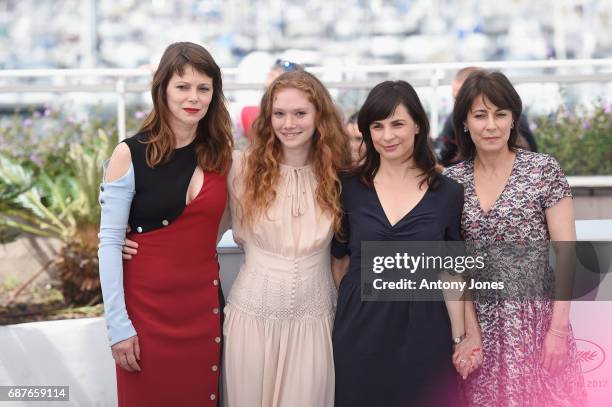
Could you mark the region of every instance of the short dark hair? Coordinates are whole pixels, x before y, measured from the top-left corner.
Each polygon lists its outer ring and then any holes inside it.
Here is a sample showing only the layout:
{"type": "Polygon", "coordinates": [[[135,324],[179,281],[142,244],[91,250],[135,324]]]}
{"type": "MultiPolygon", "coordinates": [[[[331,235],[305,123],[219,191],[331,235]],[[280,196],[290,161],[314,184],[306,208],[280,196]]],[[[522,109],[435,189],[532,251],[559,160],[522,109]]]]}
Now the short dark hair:
{"type": "Polygon", "coordinates": [[[373,180],[380,166],[380,155],[374,148],[370,130],[370,126],[372,122],[385,119],[391,115],[400,104],[404,106],[419,129],[414,141],[413,155],[414,161],[418,169],[422,171],[424,178],[419,185],[425,182],[431,187],[435,188],[438,180],[435,157],[431,148],[428,137],[430,128],[428,117],[414,88],[407,82],[400,80],[396,81],[386,81],[377,85],[371,90],[359,112],[358,119],[358,126],[366,146],[366,155],[364,161],[355,170],[363,183],[369,186],[373,186],[373,180]]]}
{"type": "Polygon", "coordinates": [[[511,83],[503,73],[495,71],[478,70],[471,73],[464,82],[458,93],[453,110],[453,125],[461,159],[473,159],[476,153],[476,149],[469,132],[464,131],[465,122],[475,100],[479,97],[485,97],[496,106],[501,109],[507,109],[511,111],[514,123],[510,131],[510,136],[508,140],[508,148],[513,151],[517,149],[518,125],[522,110],[522,100],[511,83]]]}

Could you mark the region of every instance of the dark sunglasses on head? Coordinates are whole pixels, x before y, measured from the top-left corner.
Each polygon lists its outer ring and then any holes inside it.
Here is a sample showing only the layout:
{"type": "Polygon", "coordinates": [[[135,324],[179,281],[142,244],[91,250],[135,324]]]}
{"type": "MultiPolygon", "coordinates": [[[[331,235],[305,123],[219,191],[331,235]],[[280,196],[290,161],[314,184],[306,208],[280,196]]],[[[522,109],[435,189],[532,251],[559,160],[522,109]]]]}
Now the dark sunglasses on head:
{"type": "Polygon", "coordinates": [[[277,59],[275,62],[274,66],[282,69],[286,72],[288,72],[298,70],[298,64],[293,62],[281,59],[277,59]]]}

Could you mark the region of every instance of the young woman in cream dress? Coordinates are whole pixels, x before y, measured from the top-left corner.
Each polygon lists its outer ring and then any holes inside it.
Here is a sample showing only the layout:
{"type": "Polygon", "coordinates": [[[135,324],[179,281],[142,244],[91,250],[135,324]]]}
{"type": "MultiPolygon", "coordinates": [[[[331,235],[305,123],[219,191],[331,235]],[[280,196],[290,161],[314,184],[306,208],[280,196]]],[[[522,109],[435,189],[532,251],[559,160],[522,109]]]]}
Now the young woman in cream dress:
{"type": "Polygon", "coordinates": [[[225,310],[223,368],[224,405],[231,407],[268,406],[291,407],[334,406],[334,373],[331,337],[336,299],[336,292],[330,270],[330,247],[332,236],[340,229],[339,180],[337,171],[350,163],[340,114],[334,106],[331,97],[319,80],[309,73],[297,71],[283,74],[272,83],[262,99],[260,115],[254,124],[254,142],[246,152],[235,154],[228,180],[234,239],[244,248],[245,262],[233,286],[225,310]]]}

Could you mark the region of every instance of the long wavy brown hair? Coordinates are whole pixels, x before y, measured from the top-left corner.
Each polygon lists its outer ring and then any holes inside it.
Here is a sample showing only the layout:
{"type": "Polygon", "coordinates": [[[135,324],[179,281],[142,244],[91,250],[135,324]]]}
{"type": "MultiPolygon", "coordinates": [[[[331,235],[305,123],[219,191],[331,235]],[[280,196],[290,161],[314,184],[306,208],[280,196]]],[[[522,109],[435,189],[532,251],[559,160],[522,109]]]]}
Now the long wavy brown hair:
{"type": "Polygon", "coordinates": [[[140,130],[149,134],[146,158],[149,166],[153,167],[170,159],[175,147],[175,137],[170,125],[171,114],[167,102],[167,90],[168,84],[174,74],[183,75],[186,67],[191,66],[197,71],[210,77],[213,83],[213,95],[206,114],[197,125],[195,147],[199,165],[203,170],[221,173],[227,172],[231,163],[233,143],[230,116],[226,107],[222,86],[221,72],[219,67],[206,49],[199,45],[188,42],[178,42],[172,44],[165,50],[153,78],[151,91],[153,103],[153,108],[146,118],[140,130]]]}
{"type": "Polygon", "coordinates": [[[265,213],[275,200],[280,174],[279,164],[282,160],[282,145],[276,136],[272,126],[272,109],[274,97],[279,90],[293,88],[304,92],[315,107],[315,130],[312,142],[312,168],[318,183],[315,193],[316,202],[322,210],[332,215],[334,231],[340,232],[342,212],[339,199],[340,189],[339,171],[346,169],[351,165],[347,140],[340,112],[335,106],[329,93],[322,83],[313,75],[304,71],[294,71],[282,74],[269,86],[261,100],[261,111],[253,125],[254,135],[253,142],[247,152],[242,177],[245,183],[243,197],[241,204],[243,212],[242,221],[245,225],[252,225],[254,221],[265,213]]]}

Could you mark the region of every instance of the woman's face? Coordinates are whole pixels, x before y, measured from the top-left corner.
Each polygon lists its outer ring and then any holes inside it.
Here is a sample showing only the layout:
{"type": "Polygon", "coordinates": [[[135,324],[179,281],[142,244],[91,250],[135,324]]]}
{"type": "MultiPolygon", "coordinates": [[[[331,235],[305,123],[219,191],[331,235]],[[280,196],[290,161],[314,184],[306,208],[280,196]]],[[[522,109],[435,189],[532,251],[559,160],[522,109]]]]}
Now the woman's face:
{"type": "Polygon", "coordinates": [[[468,130],[471,138],[475,146],[477,153],[499,151],[507,147],[511,129],[513,125],[513,119],[511,110],[507,109],[501,109],[496,106],[487,98],[483,95],[479,95],[473,102],[466,119],[464,123],[468,130]]]}
{"type": "Polygon", "coordinates": [[[300,90],[293,88],[285,88],[276,91],[273,97],[272,112],[271,122],[275,135],[281,143],[283,151],[294,150],[302,150],[309,152],[312,144],[312,140],[315,130],[315,124],[316,108],[310,101],[307,94],[300,90]]]}
{"type": "Polygon", "coordinates": [[[400,103],[389,117],[382,120],[372,122],[369,127],[374,149],[379,153],[381,161],[387,161],[391,162],[404,161],[410,158],[413,154],[415,138],[419,131],[419,127],[414,121],[403,104],[400,103]]]}
{"type": "Polygon", "coordinates": [[[208,76],[195,70],[191,65],[186,65],[182,76],[176,73],[171,77],[166,89],[167,103],[171,114],[172,126],[191,127],[197,126],[198,122],[205,116],[213,96],[213,80],[208,76]]]}

